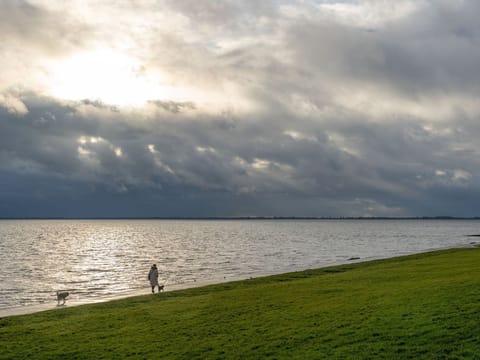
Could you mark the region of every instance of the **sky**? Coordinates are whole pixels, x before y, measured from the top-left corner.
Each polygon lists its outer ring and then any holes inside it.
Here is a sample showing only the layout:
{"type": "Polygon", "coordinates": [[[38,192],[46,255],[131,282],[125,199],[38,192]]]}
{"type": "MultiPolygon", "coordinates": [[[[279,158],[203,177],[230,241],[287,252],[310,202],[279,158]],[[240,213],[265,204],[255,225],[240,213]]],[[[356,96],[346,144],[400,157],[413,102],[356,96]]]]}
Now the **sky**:
{"type": "Polygon", "coordinates": [[[287,0],[123,0],[0,0],[0,217],[180,217],[297,216],[340,217],[480,216],[480,21],[480,2],[476,0],[360,0],[353,1],[287,0]]]}

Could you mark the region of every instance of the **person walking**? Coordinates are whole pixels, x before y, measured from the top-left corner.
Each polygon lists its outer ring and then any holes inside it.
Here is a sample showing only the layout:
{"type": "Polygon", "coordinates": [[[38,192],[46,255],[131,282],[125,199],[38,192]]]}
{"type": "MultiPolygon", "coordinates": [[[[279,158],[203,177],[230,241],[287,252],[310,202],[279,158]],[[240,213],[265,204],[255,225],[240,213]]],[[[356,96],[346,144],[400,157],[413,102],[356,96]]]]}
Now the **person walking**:
{"type": "Polygon", "coordinates": [[[158,281],[158,269],[156,265],[157,264],[153,264],[148,274],[148,279],[150,282],[152,293],[154,293],[155,286],[159,287],[158,288],[158,292],[160,292],[160,287],[158,281]]]}

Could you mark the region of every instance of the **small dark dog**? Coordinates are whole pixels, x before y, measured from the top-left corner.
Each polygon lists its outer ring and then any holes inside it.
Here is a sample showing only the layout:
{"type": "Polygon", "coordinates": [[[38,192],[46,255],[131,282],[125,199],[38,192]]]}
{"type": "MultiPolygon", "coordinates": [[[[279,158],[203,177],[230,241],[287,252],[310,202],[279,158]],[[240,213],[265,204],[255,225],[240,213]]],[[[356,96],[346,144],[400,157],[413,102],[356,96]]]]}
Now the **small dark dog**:
{"type": "Polygon", "coordinates": [[[69,292],[62,292],[58,291],[56,292],[57,296],[57,306],[60,305],[60,300],[61,302],[63,299],[63,303],[61,305],[65,305],[66,299],[69,295],[69,292]]]}
{"type": "Polygon", "coordinates": [[[158,292],[163,292],[164,290],[164,285],[159,285],[158,288],[158,292]]]}

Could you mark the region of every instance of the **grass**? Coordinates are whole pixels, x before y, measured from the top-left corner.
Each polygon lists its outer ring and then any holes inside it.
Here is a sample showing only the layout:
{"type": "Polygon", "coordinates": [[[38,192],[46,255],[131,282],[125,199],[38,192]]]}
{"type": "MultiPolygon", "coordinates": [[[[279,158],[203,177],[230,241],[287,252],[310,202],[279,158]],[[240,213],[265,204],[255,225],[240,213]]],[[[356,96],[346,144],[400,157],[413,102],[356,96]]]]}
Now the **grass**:
{"type": "Polygon", "coordinates": [[[480,248],[449,250],[383,260],[332,267],[153,295],[149,295],[113,301],[0,319],[0,359],[107,359],[111,358],[154,359],[162,358],[187,359],[441,359],[480,359],[480,248]]]}

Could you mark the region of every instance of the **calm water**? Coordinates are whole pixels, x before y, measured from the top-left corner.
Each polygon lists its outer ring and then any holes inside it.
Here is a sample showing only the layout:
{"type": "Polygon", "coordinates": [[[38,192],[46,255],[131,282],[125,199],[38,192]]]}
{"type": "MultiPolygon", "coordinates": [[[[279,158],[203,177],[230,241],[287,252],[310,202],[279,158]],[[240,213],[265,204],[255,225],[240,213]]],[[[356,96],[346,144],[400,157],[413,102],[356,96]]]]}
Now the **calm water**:
{"type": "Polygon", "coordinates": [[[102,296],[118,295],[142,289],[148,292],[147,273],[152,263],[158,263],[161,280],[167,288],[182,285],[187,286],[203,282],[225,281],[349,262],[350,257],[358,257],[362,260],[389,257],[447,247],[466,246],[477,239],[464,236],[480,233],[480,221],[365,220],[259,221],[183,221],[151,220],[143,221],[121,220],[33,220],[2,220],[0,224],[0,308],[55,302],[54,292],[59,289],[70,290],[72,299],[93,300],[102,296]]]}

